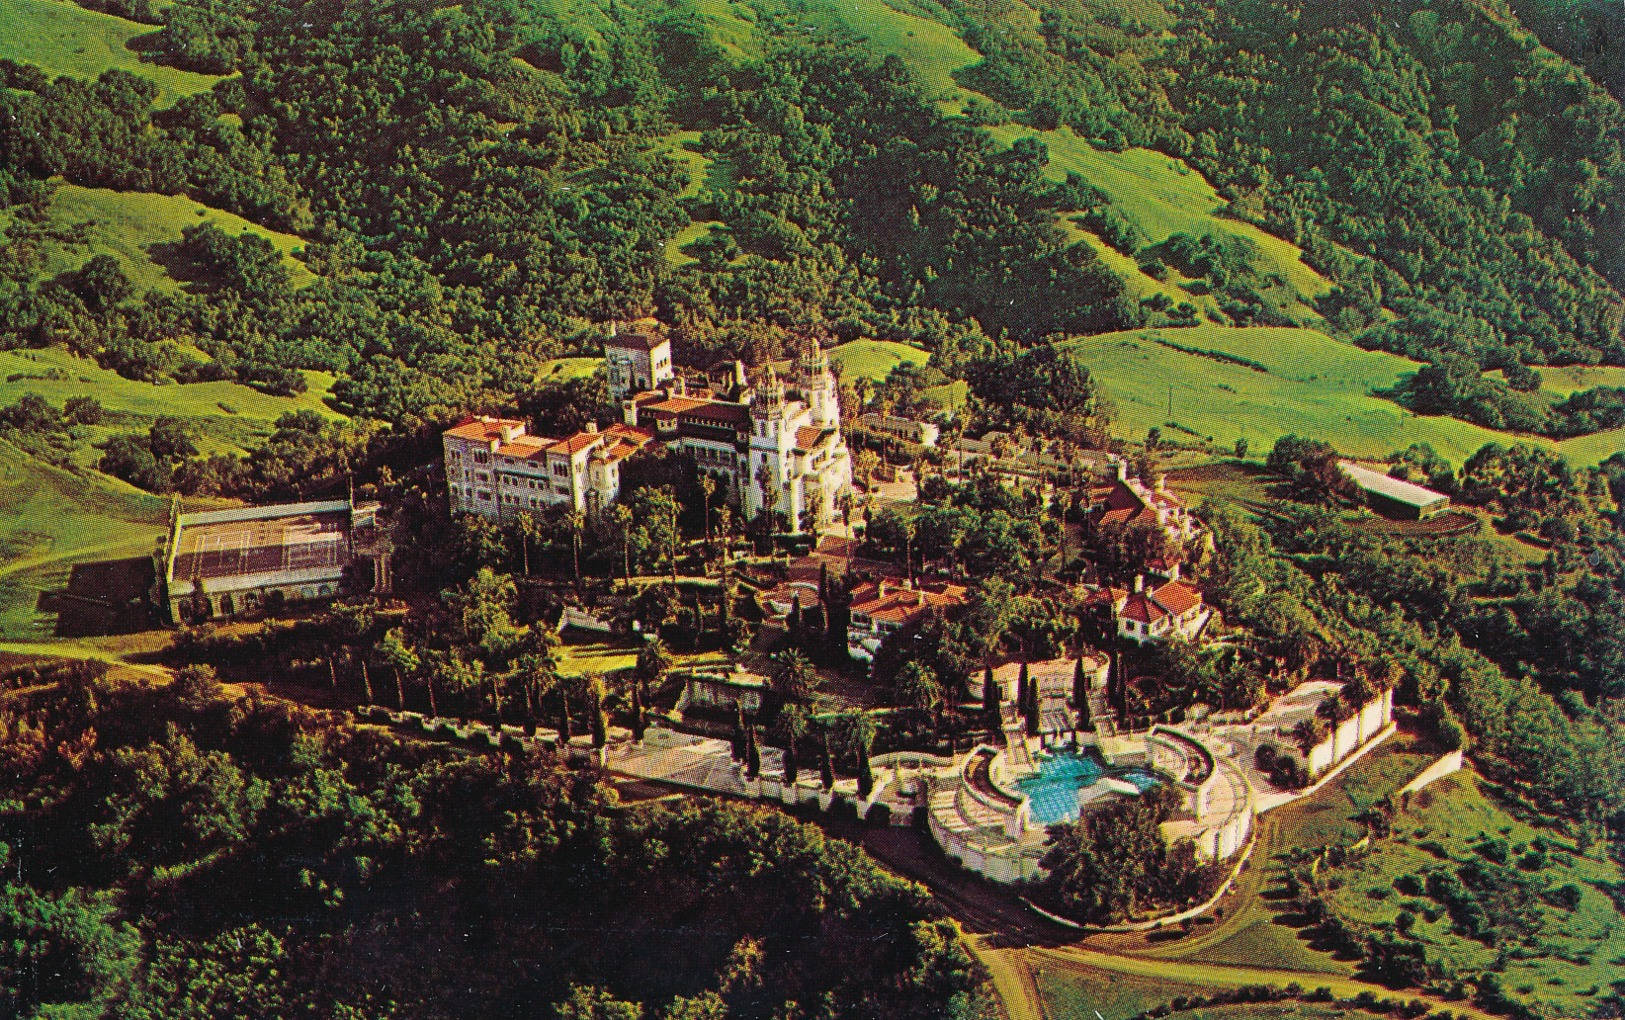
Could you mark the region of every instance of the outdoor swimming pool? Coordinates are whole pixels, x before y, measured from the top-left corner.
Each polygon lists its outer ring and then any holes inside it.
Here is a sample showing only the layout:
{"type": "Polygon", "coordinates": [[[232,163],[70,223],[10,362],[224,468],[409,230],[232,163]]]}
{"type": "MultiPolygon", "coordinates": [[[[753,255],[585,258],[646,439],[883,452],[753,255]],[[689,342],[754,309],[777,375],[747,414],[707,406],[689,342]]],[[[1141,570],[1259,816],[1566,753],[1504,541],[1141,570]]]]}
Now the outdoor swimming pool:
{"type": "Polygon", "coordinates": [[[1078,791],[1092,785],[1107,776],[1127,782],[1143,792],[1161,782],[1150,771],[1140,768],[1111,769],[1093,752],[1057,751],[1038,754],[1036,760],[1039,771],[1016,782],[1017,789],[1029,798],[1031,817],[1034,822],[1045,825],[1058,824],[1073,820],[1078,816],[1078,791]]]}

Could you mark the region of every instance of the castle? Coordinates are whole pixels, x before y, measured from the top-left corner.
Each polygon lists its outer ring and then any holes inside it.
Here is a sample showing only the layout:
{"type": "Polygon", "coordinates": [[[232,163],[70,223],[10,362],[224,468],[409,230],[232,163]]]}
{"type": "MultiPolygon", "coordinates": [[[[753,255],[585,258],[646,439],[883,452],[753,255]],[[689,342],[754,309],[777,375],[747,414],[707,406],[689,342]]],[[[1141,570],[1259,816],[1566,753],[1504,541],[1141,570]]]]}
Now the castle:
{"type": "Polygon", "coordinates": [[[470,416],[442,435],[451,511],[478,513],[496,520],[561,502],[584,514],[599,512],[620,497],[620,464],[651,442],[660,442],[691,457],[699,470],[726,483],[731,497],[749,520],[768,513],[774,530],[792,533],[821,531],[838,518],[851,491],[852,464],[841,429],[839,391],[825,353],[810,343],[782,377],[770,366],[753,383],[741,364],[734,363],[718,378],[693,387],[672,371],[668,340],[633,333],[608,340],[605,364],[613,395],[620,400],[623,422],[599,431],[594,425],[570,437],[551,439],[528,435],[523,421],[470,416]]]}
{"type": "Polygon", "coordinates": [[[726,392],[718,395],[709,388],[690,389],[685,381],[675,378],[664,387],[631,394],[622,403],[625,426],[642,429],[693,458],[700,470],[727,482],[748,519],[765,512],[773,516],[775,529],[790,532],[819,532],[837,518],[851,490],[852,464],[841,429],[839,390],[823,350],[810,344],[783,378],[770,366],[752,383],[741,365],[735,364],[724,380],[726,392]]]}

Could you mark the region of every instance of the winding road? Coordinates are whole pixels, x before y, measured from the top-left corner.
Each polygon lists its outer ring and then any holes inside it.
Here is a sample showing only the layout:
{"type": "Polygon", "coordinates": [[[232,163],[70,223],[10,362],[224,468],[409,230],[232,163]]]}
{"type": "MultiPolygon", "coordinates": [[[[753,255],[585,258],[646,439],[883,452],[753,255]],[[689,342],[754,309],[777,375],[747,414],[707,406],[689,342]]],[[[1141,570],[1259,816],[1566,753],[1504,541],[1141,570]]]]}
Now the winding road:
{"type": "Polygon", "coordinates": [[[1093,1008],[1086,1002],[1066,1003],[1058,1013],[1039,988],[1038,974],[1074,974],[1098,980],[1102,972],[1219,989],[1255,985],[1299,985],[1307,990],[1325,988],[1341,999],[1368,991],[1384,999],[1417,999],[1475,1020],[1497,1020],[1494,1016],[1462,1001],[1440,1001],[1410,989],[1396,990],[1355,977],[1348,967],[1324,955],[1326,969],[1300,970],[1276,966],[1207,962],[1199,954],[1273,914],[1262,898],[1268,880],[1267,863],[1286,843],[1287,818],[1260,817],[1259,845],[1253,859],[1223,902],[1223,917],[1187,937],[1159,943],[1140,935],[1105,933],[1086,935],[1042,919],[1006,892],[951,867],[924,834],[908,829],[853,829],[839,834],[855,840],[890,869],[927,887],[963,929],[968,947],[989,971],[1006,1020],[1054,1020],[1059,1017],[1092,1016],[1093,1008]]]}

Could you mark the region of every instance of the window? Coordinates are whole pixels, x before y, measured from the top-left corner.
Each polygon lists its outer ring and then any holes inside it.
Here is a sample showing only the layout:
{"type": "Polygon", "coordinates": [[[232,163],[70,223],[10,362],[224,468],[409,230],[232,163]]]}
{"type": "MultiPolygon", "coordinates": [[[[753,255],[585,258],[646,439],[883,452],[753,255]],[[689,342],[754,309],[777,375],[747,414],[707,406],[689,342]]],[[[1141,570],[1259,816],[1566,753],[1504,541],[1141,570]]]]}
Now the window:
{"type": "Polygon", "coordinates": [[[485,464],[489,462],[490,458],[490,454],[485,451],[476,451],[473,455],[474,462],[478,464],[485,464]]]}

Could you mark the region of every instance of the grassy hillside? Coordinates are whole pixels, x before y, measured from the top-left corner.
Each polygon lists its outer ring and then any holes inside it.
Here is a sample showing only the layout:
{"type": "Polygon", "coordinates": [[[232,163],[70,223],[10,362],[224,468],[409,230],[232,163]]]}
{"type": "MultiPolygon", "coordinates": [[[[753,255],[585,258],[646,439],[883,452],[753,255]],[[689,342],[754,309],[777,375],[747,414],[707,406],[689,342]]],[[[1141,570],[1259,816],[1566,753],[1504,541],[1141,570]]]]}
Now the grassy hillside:
{"type": "Polygon", "coordinates": [[[73,562],[140,556],[151,552],[167,520],[168,501],[99,475],[80,476],[43,464],[0,439],[0,639],[19,640],[50,638],[50,618],[35,612],[40,592],[63,586],[73,562]]]}
{"type": "MultiPolygon", "coordinates": [[[[1461,772],[1421,792],[1395,820],[1395,837],[1377,843],[1371,854],[1333,872],[1343,883],[1331,894],[1334,910],[1363,928],[1390,929],[1403,909],[1416,918],[1411,936],[1429,956],[1460,973],[1496,969],[1507,994],[1561,1016],[1588,1016],[1618,976],[1625,935],[1619,911],[1625,904],[1625,875],[1599,850],[1580,856],[1570,838],[1527,823],[1471,772],[1461,772]],[[1494,899],[1506,910],[1516,909],[1523,921],[1493,930],[1482,942],[1456,933],[1451,915],[1431,897],[1411,887],[1406,875],[1423,884],[1432,872],[1452,873],[1474,861],[1485,867],[1504,852],[1515,889],[1504,889],[1494,899]],[[1542,896],[1567,887],[1573,890],[1573,906],[1548,903],[1542,896]]],[[[1493,897],[1481,892],[1478,899],[1488,904],[1493,897]]]]}
{"type": "MultiPolygon", "coordinates": [[[[1022,137],[1037,137],[1049,148],[1050,174],[1058,180],[1075,171],[1106,195],[1112,206],[1134,223],[1154,245],[1176,233],[1229,235],[1251,243],[1258,252],[1253,268],[1266,279],[1274,275],[1297,296],[1295,314],[1305,321],[1319,318],[1308,304],[1331,289],[1332,283],[1304,262],[1301,248],[1249,224],[1219,215],[1226,203],[1202,174],[1181,160],[1147,149],[1130,149],[1120,153],[1099,149],[1067,128],[1041,132],[1020,124],[1007,124],[988,129],[1003,143],[1010,144],[1022,137]]],[[[1204,306],[1210,303],[1184,292],[1177,287],[1145,276],[1130,257],[1116,252],[1091,234],[1086,238],[1140,297],[1157,291],[1204,306]]]]}
{"type": "Polygon", "coordinates": [[[94,428],[77,427],[81,443],[75,460],[86,470],[81,475],[45,465],[0,440],[0,639],[47,639],[51,618],[35,612],[40,592],[63,586],[73,563],[149,554],[167,518],[168,501],[91,470],[101,452],[94,445],[113,435],[146,430],[159,414],[185,417],[198,436],[198,447],[207,452],[241,453],[271,433],[273,421],[286,412],[308,409],[331,415],[322,402],[334,379],[324,373],[307,373],[311,389],[295,398],[274,397],[232,382],[156,385],[126,379],[60,349],[0,351],[0,406],[11,403],[26,393],[36,393],[59,408],[68,397],[93,395],[108,411],[106,422],[94,428]]]}
{"type": "Polygon", "coordinates": [[[1387,387],[1418,365],[1397,356],[1364,350],[1311,329],[1206,326],[1117,332],[1072,342],[1071,347],[1098,380],[1105,398],[1113,402],[1119,434],[1142,439],[1150,427],[1160,427],[1171,439],[1208,438],[1225,447],[1244,437],[1255,451],[1267,450],[1282,434],[1292,433],[1327,440],[1350,455],[1380,457],[1414,442],[1426,442],[1457,464],[1488,442],[1526,441],[1562,451],[1575,464],[1594,464],[1622,447],[1625,429],[1561,442],[1505,434],[1450,418],[1419,416],[1370,393],[1374,387],[1387,387]],[[1257,362],[1261,370],[1212,356],[1257,362]],[[1208,353],[1192,353],[1169,344],[1208,353]]]}
{"type": "Polygon", "coordinates": [[[232,213],[202,205],[186,197],[140,192],[124,192],[59,183],[52,200],[51,223],[63,235],[71,228],[83,228],[83,243],[53,241],[46,248],[46,275],[51,276],[78,268],[93,255],[106,253],[116,258],[137,289],[179,290],[183,285],[168,272],[164,247],[179,241],[184,227],[212,222],[232,235],[250,231],[268,239],[283,255],[296,287],[312,282],[315,278],[292,253],[305,242],[298,236],[265,228],[232,213]]]}
{"type": "MultiPolygon", "coordinates": [[[[722,191],[734,185],[735,177],[727,161],[705,152],[700,144],[701,131],[691,130],[673,132],[662,139],[662,150],[688,173],[689,182],[679,197],[684,200],[693,200],[709,190],[722,191]]],[[[697,261],[688,250],[688,246],[723,224],[715,220],[697,220],[678,232],[666,245],[665,256],[669,264],[676,267],[697,261]]]]}
{"type": "MultiPolygon", "coordinates": [[[[38,394],[58,408],[71,396],[93,395],[108,412],[107,423],[86,432],[93,443],[108,435],[143,430],[160,414],[184,417],[200,436],[200,448],[217,452],[243,452],[270,434],[274,421],[286,412],[308,409],[332,416],[323,402],[334,379],[326,373],[305,373],[310,385],[307,392],[291,398],[272,396],[231,381],[159,385],[128,379],[59,348],[40,350],[0,351],[0,405],[12,403],[25,393],[38,394]]],[[[82,461],[89,467],[99,454],[88,445],[81,452],[82,461]]]]}
{"type": "MultiPolygon", "coordinates": [[[[837,0],[757,0],[749,4],[738,0],[689,0],[689,4],[706,22],[716,40],[737,53],[758,54],[762,46],[756,27],[759,12],[782,18],[793,13],[795,20],[828,28],[848,30],[866,39],[870,49],[879,54],[895,54],[903,61],[930,98],[958,102],[972,94],[957,84],[954,74],[977,63],[981,56],[963,41],[955,31],[940,21],[903,8],[927,9],[932,6],[874,0],[859,3],[837,0]]],[[[570,0],[551,0],[554,7],[571,7],[570,0]]]]}
{"type": "Polygon", "coordinates": [[[565,357],[550,360],[542,365],[536,376],[536,382],[564,382],[572,379],[591,376],[603,361],[595,357],[565,357]]]}
{"type": "Polygon", "coordinates": [[[93,79],[108,69],[118,68],[152,80],[161,89],[156,105],[165,107],[182,97],[210,89],[221,78],[149,63],[128,46],[131,39],[157,31],[156,27],[85,9],[65,0],[5,0],[0,5],[0,57],[34,64],[54,76],[64,74],[93,79]]]}
{"type": "Polygon", "coordinates": [[[904,363],[919,365],[926,362],[930,356],[922,349],[902,342],[867,339],[849,341],[833,348],[829,352],[833,362],[839,364],[847,378],[863,377],[875,381],[883,379],[898,365],[904,363]]]}

